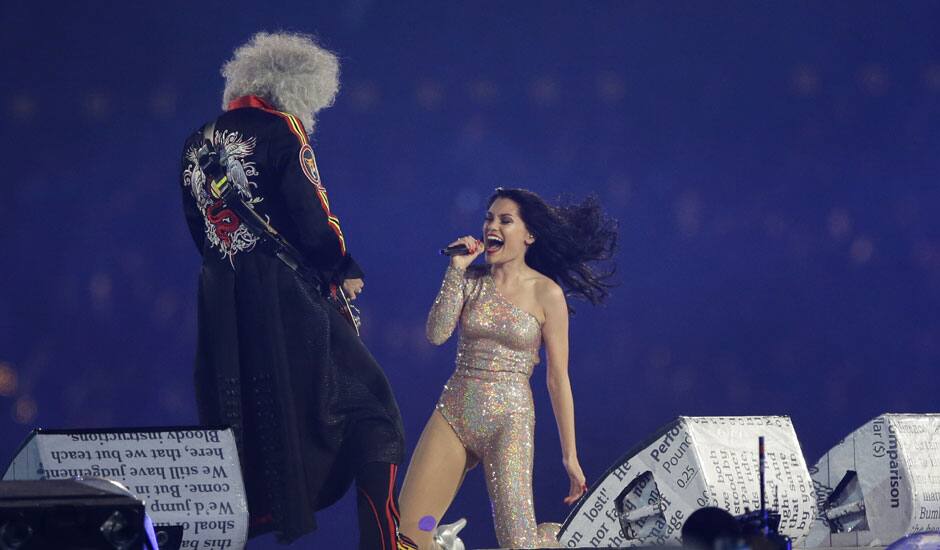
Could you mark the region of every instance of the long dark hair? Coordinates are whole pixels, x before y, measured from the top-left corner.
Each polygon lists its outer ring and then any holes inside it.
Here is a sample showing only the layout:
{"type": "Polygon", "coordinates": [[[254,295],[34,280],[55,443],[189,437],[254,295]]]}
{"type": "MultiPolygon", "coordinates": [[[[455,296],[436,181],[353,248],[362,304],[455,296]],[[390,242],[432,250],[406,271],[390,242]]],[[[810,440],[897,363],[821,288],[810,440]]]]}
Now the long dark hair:
{"type": "Polygon", "coordinates": [[[591,195],[579,203],[572,202],[555,206],[550,205],[534,192],[517,188],[497,188],[488,201],[488,207],[499,198],[508,198],[518,204],[520,217],[535,240],[528,248],[525,258],[526,264],[558,283],[566,294],[582,298],[595,305],[605,301],[613,284],[609,281],[615,271],[615,267],[611,261],[616,247],[617,237],[617,223],[604,213],[596,196],[591,195]]]}

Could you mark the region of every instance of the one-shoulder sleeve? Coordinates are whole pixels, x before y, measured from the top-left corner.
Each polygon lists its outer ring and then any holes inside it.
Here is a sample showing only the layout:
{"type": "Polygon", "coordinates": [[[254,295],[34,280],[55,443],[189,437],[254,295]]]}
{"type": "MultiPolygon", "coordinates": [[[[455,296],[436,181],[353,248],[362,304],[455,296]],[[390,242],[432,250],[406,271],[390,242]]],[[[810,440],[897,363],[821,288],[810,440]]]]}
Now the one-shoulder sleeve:
{"type": "Polygon", "coordinates": [[[456,326],[462,310],[465,298],[466,278],[466,270],[448,266],[439,292],[429,312],[426,328],[427,339],[434,345],[441,345],[451,336],[456,326]]]}

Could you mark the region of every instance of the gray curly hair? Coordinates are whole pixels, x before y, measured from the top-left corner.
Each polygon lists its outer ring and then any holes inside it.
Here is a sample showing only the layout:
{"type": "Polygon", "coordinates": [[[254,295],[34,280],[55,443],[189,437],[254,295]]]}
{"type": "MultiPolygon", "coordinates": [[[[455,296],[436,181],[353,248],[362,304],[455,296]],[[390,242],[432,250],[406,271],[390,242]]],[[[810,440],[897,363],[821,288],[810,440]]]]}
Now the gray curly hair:
{"type": "Polygon", "coordinates": [[[223,65],[221,72],[225,80],[222,108],[226,109],[229,102],[242,96],[255,95],[264,98],[277,109],[294,115],[300,119],[308,133],[313,133],[316,112],[332,105],[339,88],[339,63],[336,55],[320,46],[312,36],[285,32],[270,33],[258,32],[246,43],[236,49],[232,58],[223,65]]]}

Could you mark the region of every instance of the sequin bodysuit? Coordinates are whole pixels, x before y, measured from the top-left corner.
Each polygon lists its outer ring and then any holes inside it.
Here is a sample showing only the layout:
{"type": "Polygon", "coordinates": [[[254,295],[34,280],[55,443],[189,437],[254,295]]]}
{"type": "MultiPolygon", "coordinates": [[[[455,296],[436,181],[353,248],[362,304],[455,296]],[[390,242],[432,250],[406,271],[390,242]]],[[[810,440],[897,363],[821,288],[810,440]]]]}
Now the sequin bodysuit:
{"type": "Polygon", "coordinates": [[[439,345],[449,338],[460,320],[460,329],[455,371],[445,385],[437,407],[469,453],[483,464],[497,538],[501,547],[531,547],[539,544],[532,494],[533,446],[535,416],[529,378],[539,359],[538,353],[541,342],[541,326],[535,317],[519,308],[500,295],[488,269],[471,268],[467,271],[449,267],[428,318],[427,333],[430,342],[439,345]]]}

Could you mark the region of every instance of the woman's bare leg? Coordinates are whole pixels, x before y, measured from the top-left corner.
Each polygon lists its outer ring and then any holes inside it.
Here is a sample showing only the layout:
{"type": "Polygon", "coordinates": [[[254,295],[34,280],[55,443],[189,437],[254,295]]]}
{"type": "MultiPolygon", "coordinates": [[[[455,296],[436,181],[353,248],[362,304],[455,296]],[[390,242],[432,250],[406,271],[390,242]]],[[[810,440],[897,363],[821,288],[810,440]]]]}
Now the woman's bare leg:
{"type": "Polygon", "coordinates": [[[399,498],[401,515],[400,530],[417,544],[420,550],[430,550],[433,533],[419,529],[419,521],[426,516],[433,516],[435,523],[439,522],[453,500],[471,462],[468,453],[450,426],[439,411],[435,410],[424,429],[411,459],[399,498]]]}

